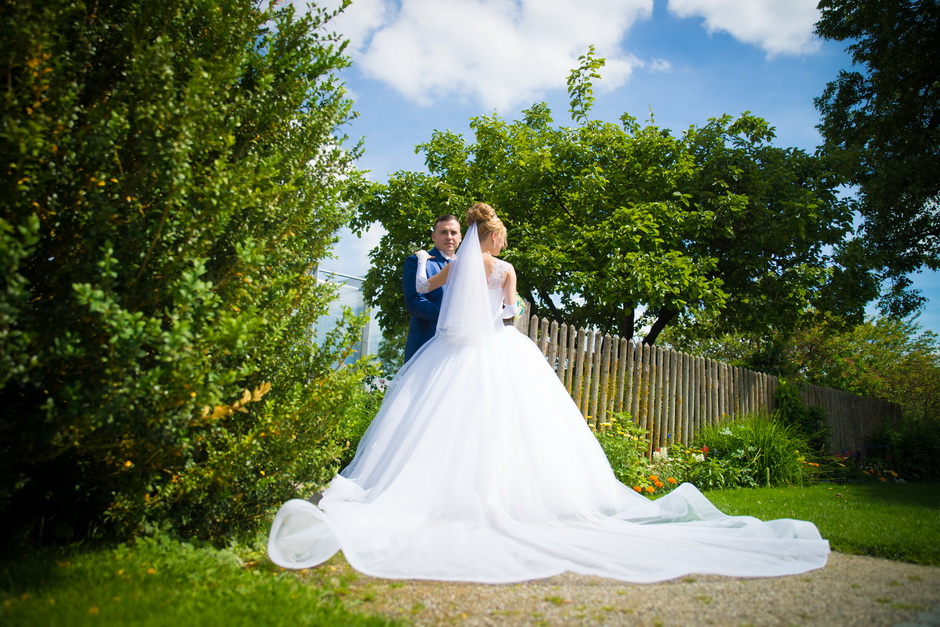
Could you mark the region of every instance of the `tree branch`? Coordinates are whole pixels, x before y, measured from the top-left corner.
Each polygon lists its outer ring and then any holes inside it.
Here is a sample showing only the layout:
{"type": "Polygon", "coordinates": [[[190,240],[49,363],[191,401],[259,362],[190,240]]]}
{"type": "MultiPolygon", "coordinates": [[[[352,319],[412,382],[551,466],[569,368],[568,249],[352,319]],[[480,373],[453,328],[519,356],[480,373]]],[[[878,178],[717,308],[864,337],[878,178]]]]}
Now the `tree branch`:
{"type": "Polygon", "coordinates": [[[652,326],[650,331],[644,338],[643,343],[652,346],[655,342],[659,335],[678,314],[679,310],[664,306],[660,310],[657,318],[652,326]]]}

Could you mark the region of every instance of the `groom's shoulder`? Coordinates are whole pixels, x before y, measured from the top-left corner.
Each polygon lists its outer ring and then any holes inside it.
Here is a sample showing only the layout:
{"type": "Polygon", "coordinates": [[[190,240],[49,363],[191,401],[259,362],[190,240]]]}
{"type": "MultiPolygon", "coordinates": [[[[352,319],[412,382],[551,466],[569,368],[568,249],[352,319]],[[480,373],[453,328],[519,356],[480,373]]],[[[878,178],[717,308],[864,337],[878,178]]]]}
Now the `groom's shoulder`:
{"type": "Polygon", "coordinates": [[[439,262],[445,262],[446,260],[442,252],[435,247],[433,247],[428,251],[432,259],[439,262]]]}
{"type": "Polygon", "coordinates": [[[402,268],[404,272],[408,272],[415,273],[417,269],[417,258],[415,254],[411,254],[406,257],[402,263],[402,268]]]}

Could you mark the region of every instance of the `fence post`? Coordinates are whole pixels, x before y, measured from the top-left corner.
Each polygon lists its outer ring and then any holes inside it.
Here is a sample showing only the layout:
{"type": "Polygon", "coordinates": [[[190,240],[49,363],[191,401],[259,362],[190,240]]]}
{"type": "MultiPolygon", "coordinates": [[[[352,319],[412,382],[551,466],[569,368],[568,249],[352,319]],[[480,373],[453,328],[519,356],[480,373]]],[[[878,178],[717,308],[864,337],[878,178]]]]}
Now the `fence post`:
{"type": "Polygon", "coordinates": [[[761,381],[761,400],[762,410],[769,414],[770,414],[770,406],[771,406],[769,394],[769,381],[770,377],[765,373],[761,373],[760,377],[761,381]]]}
{"type": "Polygon", "coordinates": [[[759,374],[755,371],[749,371],[750,381],[751,409],[752,413],[759,412],[760,390],[759,374]]]}
{"type": "Polygon", "coordinates": [[[633,402],[636,408],[635,416],[637,417],[636,423],[648,431],[651,437],[652,430],[649,420],[649,385],[652,369],[650,363],[649,345],[643,344],[638,346],[636,352],[639,360],[636,366],[635,378],[636,384],[636,396],[633,402]]]}
{"type": "Polygon", "coordinates": [[[517,330],[524,335],[527,335],[528,325],[531,312],[531,303],[524,301],[523,311],[514,319],[514,325],[517,330]]]}
{"type": "Polygon", "coordinates": [[[696,434],[706,424],[707,418],[708,386],[708,381],[706,373],[707,361],[704,357],[696,357],[696,376],[700,382],[698,387],[697,400],[697,408],[694,427],[696,434]]]}
{"type": "Polygon", "coordinates": [[[723,414],[722,381],[722,364],[712,359],[712,368],[715,379],[713,394],[714,410],[711,418],[713,422],[717,422],[723,414]]]}
{"type": "Polygon", "coordinates": [[[693,409],[692,394],[692,387],[690,383],[692,363],[689,354],[681,353],[680,364],[681,362],[680,375],[680,386],[682,391],[681,420],[679,426],[681,440],[679,440],[683,446],[689,446],[691,439],[690,435],[691,415],[693,409]]]}
{"type": "Polygon", "coordinates": [[[657,346],[651,345],[649,348],[649,370],[647,388],[647,428],[649,432],[652,448],[658,448],[658,424],[657,419],[659,407],[658,400],[658,382],[659,364],[657,364],[658,350],[657,346]]]}
{"type": "Polygon", "coordinates": [[[579,409],[584,414],[582,377],[584,370],[584,363],[586,358],[585,339],[585,332],[583,328],[577,329],[576,350],[576,367],[575,371],[572,391],[579,409]]]}
{"type": "Polygon", "coordinates": [[[558,334],[559,326],[557,322],[553,320],[550,325],[548,349],[547,359],[549,364],[557,374],[558,370],[557,356],[558,348],[558,334]]]}
{"type": "Polygon", "coordinates": [[[769,386],[769,377],[764,373],[760,373],[760,388],[761,410],[770,415],[771,412],[768,394],[769,386]]]}
{"type": "Polygon", "coordinates": [[[562,323],[559,329],[558,340],[559,340],[557,366],[556,372],[563,386],[567,389],[570,395],[570,384],[567,382],[569,378],[567,374],[570,370],[570,365],[568,362],[568,340],[567,333],[568,329],[567,324],[562,323]]]}
{"type": "Polygon", "coordinates": [[[603,349],[601,359],[601,375],[598,379],[599,388],[598,389],[597,414],[596,414],[598,422],[605,421],[608,409],[608,402],[611,380],[611,367],[612,359],[616,358],[612,345],[613,341],[610,334],[605,334],[603,338],[603,349]]]}
{"type": "Polygon", "coordinates": [[[711,359],[706,358],[702,358],[703,364],[702,368],[704,381],[703,389],[704,395],[704,409],[699,427],[703,427],[711,423],[711,418],[714,409],[712,389],[714,378],[711,371],[711,359]]]}
{"type": "Polygon", "coordinates": [[[632,381],[632,342],[622,337],[618,343],[618,353],[619,357],[618,366],[618,379],[617,394],[614,409],[615,412],[623,412],[625,407],[629,407],[631,395],[632,381]]]}
{"type": "Polygon", "coordinates": [[[578,338],[578,331],[573,324],[568,328],[568,369],[566,373],[566,384],[569,390],[573,392],[574,386],[574,378],[576,367],[578,352],[577,344],[578,338]]]}
{"type": "Polygon", "coordinates": [[[730,394],[730,387],[732,376],[732,367],[723,363],[719,363],[719,371],[720,375],[719,382],[719,393],[720,413],[719,417],[723,420],[725,417],[730,415],[732,410],[730,394]]]}
{"type": "Polygon", "coordinates": [[[538,346],[538,337],[537,335],[539,323],[539,318],[536,314],[530,317],[529,322],[528,335],[531,340],[538,346]]]}
{"type": "Polygon", "coordinates": [[[546,357],[548,352],[549,330],[549,323],[548,319],[544,318],[541,321],[539,336],[539,348],[546,357]]]}
{"type": "Polygon", "coordinates": [[[609,376],[607,386],[607,399],[605,409],[605,414],[617,411],[618,398],[622,398],[624,383],[620,374],[620,364],[623,358],[621,350],[620,338],[615,335],[611,337],[609,371],[609,376]]]}
{"type": "Polygon", "coordinates": [[[652,400],[652,409],[650,419],[656,434],[656,448],[661,448],[664,444],[665,438],[664,427],[662,419],[663,396],[664,366],[665,368],[663,350],[655,345],[651,347],[651,354],[654,358],[654,373],[651,390],[652,400]]]}
{"type": "Polygon", "coordinates": [[[752,394],[751,371],[742,368],[742,375],[743,407],[742,414],[748,414],[752,412],[752,394]]]}
{"type": "Polygon", "coordinates": [[[636,421],[636,415],[633,411],[633,399],[636,395],[636,381],[633,380],[633,375],[636,346],[631,340],[625,338],[619,341],[621,342],[620,352],[623,357],[623,363],[622,367],[624,385],[623,396],[623,402],[620,406],[620,411],[628,412],[635,423],[636,421]]]}
{"type": "Polygon", "coordinates": [[[663,359],[663,431],[666,435],[661,446],[671,446],[676,436],[676,352],[662,347],[663,359]]]}
{"type": "Polygon", "coordinates": [[[596,331],[589,334],[589,344],[591,347],[585,384],[585,392],[587,396],[585,407],[585,412],[596,425],[596,417],[598,385],[597,380],[600,374],[601,335],[596,331]]]}

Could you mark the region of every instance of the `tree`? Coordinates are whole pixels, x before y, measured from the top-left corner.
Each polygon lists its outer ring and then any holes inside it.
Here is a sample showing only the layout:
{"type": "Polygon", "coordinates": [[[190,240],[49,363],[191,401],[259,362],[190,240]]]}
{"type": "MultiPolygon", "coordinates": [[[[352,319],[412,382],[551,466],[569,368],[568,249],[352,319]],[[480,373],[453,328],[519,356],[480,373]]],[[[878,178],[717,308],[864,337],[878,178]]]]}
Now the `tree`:
{"type": "Polygon", "coordinates": [[[940,340],[935,333],[924,330],[913,321],[886,316],[866,319],[863,323],[847,329],[838,329],[826,324],[810,325],[796,333],[786,349],[786,355],[797,377],[810,383],[843,390],[856,394],[899,402],[906,418],[937,420],[940,416],[940,340]]]}
{"type": "Polygon", "coordinates": [[[94,2],[4,2],[0,128],[0,407],[0,512],[8,525],[42,527],[47,535],[73,536],[94,528],[127,534],[149,525],[215,538],[254,530],[258,516],[294,493],[297,483],[330,474],[330,452],[321,448],[326,434],[362,383],[362,366],[342,367],[359,321],[348,319],[326,338],[311,338],[310,329],[336,295],[310,273],[349,218],[359,175],[351,168],[358,149],[344,150],[337,129],[350,115],[350,105],[333,73],[347,64],[341,40],[324,29],[332,14],[317,9],[298,17],[291,7],[260,9],[249,0],[94,2]]]}
{"type": "MultiPolygon", "coordinates": [[[[851,183],[858,186],[859,210],[864,217],[863,234],[876,266],[884,266],[895,284],[894,292],[902,296],[909,283],[903,276],[924,267],[940,269],[940,70],[940,62],[935,51],[940,35],[940,5],[934,0],[884,0],[876,3],[859,0],[824,0],[820,3],[821,17],[815,32],[825,39],[851,42],[847,48],[858,70],[842,71],[815,102],[823,118],[819,127],[824,137],[824,149],[838,157],[851,183]]],[[[913,309],[918,303],[909,297],[898,302],[900,314],[913,309]]]]}
{"type": "MultiPolygon", "coordinates": [[[[510,248],[505,255],[517,269],[521,295],[534,304],[536,313],[570,323],[593,326],[630,338],[647,322],[652,328],[643,340],[652,344],[662,330],[682,317],[687,322],[710,316],[726,329],[793,325],[799,313],[828,302],[858,316],[871,293],[858,288],[826,301],[826,291],[839,287],[843,269],[825,247],[841,245],[850,228],[851,208],[835,193],[840,182],[826,159],[770,145],[774,133],[764,120],[748,114],[735,119],[725,115],[677,136],[653,124],[643,127],[627,114],[616,124],[589,120],[590,89],[583,76],[569,81],[574,117],[582,123],[573,128],[555,126],[546,104],[536,104],[511,124],[494,115],[472,119],[473,143],[453,132],[437,132],[418,149],[425,153],[428,173],[398,172],[384,185],[377,185],[356,221],[358,229],[379,221],[387,232],[372,255],[373,264],[366,278],[366,296],[382,310],[380,321],[386,334],[400,332],[406,319],[401,306],[397,270],[404,255],[422,244],[418,238],[439,212],[461,213],[471,201],[481,199],[493,204],[510,229],[510,248]]],[[[594,73],[597,67],[588,54],[577,73],[594,73]]]]}

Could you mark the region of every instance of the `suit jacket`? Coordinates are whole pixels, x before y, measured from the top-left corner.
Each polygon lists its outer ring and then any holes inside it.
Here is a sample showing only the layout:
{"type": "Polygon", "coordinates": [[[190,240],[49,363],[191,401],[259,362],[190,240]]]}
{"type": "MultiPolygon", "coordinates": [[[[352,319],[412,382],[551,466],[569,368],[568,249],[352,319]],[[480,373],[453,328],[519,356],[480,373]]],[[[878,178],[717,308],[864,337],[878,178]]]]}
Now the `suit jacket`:
{"type": "MultiPolygon", "coordinates": [[[[405,363],[414,355],[416,351],[434,336],[444,292],[444,288],[439,288],[424,294],[418,293],[415,286],[417,267],[417,258],[414,254],[405,259],[402,276],[402,284],[406,310],[410,315],[410,321],[404,356],[405,363]]],[[[441,271],[448,261],[436,247],[429,251],[431,257],[426,264],[427,277],[431,277],[441,271]]]]}

